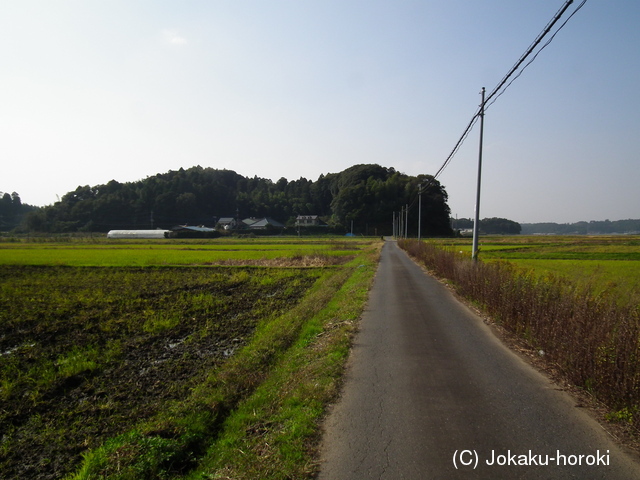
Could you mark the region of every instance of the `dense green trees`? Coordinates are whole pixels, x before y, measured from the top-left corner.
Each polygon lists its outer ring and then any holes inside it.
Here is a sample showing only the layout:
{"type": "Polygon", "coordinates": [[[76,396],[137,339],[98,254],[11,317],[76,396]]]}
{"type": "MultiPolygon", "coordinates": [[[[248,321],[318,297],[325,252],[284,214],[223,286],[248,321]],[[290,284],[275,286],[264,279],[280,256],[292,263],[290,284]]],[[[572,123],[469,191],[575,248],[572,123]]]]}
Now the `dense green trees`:
{"type": "Polygon", "coordinates": [[[17,192],[7,193],[0,192],[0,231],[6,231],[15,228],[23,219],[28,212],[37,208],[26,204],[23,204],[19,195],[17,192]]]}
{"type": "MultiPolygon", "coordinates": [[[[479,228],[481,233],[488,234],[495,234],[516,235],[521,233],[522,228],[520,224],[514,221],[502,218],[493,217],[491,218],[485,218],[480,221],[479,228]]],[[[473,229],[473,219],[462,218],[460,219],[456,219],[453,226],[455,231],[473,229]]]]}
{"type": "Polygon", "coordinates": [[[481,221],[480,226],[484,233],[489,234],[503,234],[512,235],[521,233],[521,225],[518,223],[507,219],[494,217],[492,218],[486,218],[481,221]]]}
{"type": "MultiPolygon", "coordinates": [[[[136,182],[122,183],[113,180],[105,185],[81,186],[63,196],[60,202],[31,213],[24,222],[24,229],[40,231],[104,231],[117,228],[166,228],[179,224],[196,224],[213,225],[217,218],[226,216],[253,217],[272,217],[292,227],[297,215],[318,215],[335,231],[345,231],[353,226],[358,234],[382,235],[391,233],[393,212],[408,204],[413,205],[410,210],[409,223],[410,235],[417,234],[417,199],[418,185],[431,178],[427,175],[411,176],[377,165],[356,165],[338,173],[322,174],[315,182],[304,178],[292,181],[282,178],[275,182],[269,179],[244,177],[233,171],[196,167],[156,175],[136,182]]],[[[446,192],[439,182],[434,181],[422,197],[423,235],[447,235],[451,233],[446,192]]]]}

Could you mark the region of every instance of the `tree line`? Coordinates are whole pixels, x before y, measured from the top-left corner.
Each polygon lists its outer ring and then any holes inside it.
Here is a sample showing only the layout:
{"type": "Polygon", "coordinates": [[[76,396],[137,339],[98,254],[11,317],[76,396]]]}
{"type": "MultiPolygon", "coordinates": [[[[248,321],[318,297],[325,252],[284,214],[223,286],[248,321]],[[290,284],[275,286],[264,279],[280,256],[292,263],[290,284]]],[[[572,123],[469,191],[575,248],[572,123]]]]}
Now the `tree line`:
{"type": "Polygon", "coordinates": [[[603,234],[626,233],[640,233],[640,219],[627,219],[625,220],[618,220],[612,221],[608,220],[600,221],[583,221],[572,223],[559,224],[557,223],[542,223],[522,224],[523,234],[563,234],[567,235],[574,234],[603,234]]]}
{"type": "MultiPolygon", "coordinates": [[[[520,234],[522,230],[522,226],[517,222],[503,218],[492,217],[479,220],[479,231],[484,234],[495,234],[516,235],[520,234]]],[[[473,229],[473,219],[465,218],[452,220],[454,230],[459,231],[464,230],[473,229]]]]}
{"type": "Polygon", "coordinates": [[[49,232],[71,232],[82,231],[105,232],[112,229],[131,229],[170,228],[176,225],[212,225],[221,217],[271,217],[293,228],[297,215],[318,215],[332,232],[347,232],[353,223],[355,233],[373,235],[391,235],[393,214],[405,205],[415,205],[410,209],[409,224],[415,230],[418,224],[417,198],[419,185],[429,181],[427,189],[422,193],[422,235],[452,235],[447,193],[440,183],[429,175],[410,176],[389,168],[373,164],[363,164],[353,166],[341,172],[322,175],[314,182],[305,178],[290,181],[283,177],[276,181],[257,177],[245,177],[231,170],[195,167],[159,174],[134,182],[121,183],[113,179],[105,185],[81,186],[66,194],[55,204],[30,211],[24,216],[20,229],[24,231],[49,232]]]}

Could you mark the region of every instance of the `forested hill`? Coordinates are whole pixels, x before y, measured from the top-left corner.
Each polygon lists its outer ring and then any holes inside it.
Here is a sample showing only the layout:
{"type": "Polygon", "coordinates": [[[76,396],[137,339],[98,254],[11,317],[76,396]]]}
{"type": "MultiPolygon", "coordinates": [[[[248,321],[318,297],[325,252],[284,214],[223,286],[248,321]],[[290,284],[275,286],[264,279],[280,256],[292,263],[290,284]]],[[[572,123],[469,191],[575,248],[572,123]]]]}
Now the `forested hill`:
{"type": "MultiPolygon", "coordinates": [[[[105,185],[83,186],[63,196],[59,202],[30,213],[25,217],[22,228],[26,230],[55,232],[72,231],[105,231],[118,228],[168,228],[180,224],[213,226],[218,217],[271,217],[291,227],[297,215],[318,215],[335,231],[350,229],[352,220],[356,233],[384,235],[391,233],[393,212],[408,204],[414,204],[410,211],[409,224],[414,231],[417,227],[417,199],[418,185],[431,177],[427,175],[411,176],[378,165],[366,164],[351,167],[341,172],[322,175],[315,181],[302,178],[292,181],[282,178],[277,181],[257,177],[249,178],[230,170],[196,167],[158,174],[136,182],[120,183],[114,180],[105,185]]],[[[447,204],[447,193],[435,179],[422,196],[423,234],[442,235],[451,233],[449,222],[450,209],[447,204]]]]}

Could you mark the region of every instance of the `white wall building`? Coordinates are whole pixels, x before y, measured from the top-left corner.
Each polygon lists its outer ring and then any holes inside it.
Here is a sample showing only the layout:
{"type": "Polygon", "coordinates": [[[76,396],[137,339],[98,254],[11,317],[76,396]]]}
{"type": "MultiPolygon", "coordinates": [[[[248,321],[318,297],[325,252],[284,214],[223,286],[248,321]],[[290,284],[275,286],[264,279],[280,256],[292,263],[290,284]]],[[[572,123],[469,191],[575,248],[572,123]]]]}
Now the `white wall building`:
{"type": "Polygon", "coordinates": [[[155,229],[157,230],[112,230],[107,233],[107,238],[114,239],[164,239],[169,230],[155,229]]]}

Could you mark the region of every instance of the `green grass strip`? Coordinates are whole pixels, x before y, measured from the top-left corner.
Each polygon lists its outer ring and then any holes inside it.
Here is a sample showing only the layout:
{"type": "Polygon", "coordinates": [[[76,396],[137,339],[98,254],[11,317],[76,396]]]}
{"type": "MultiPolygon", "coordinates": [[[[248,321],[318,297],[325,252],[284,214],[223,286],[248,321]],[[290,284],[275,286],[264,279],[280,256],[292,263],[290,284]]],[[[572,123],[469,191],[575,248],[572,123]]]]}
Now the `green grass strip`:
{"type": "Polygon", "coordinates": [[[270,375],[252,395],[242,402],[225,423],[220,437],[211,447],[198,467],[188,478],[192,479],[209,478],[259,479],[312,478],[317,469],[317,446],[319,439],[319,424],[328,403],[335,399],[357,321],[363,310],[377,265],[377,258],[359,259],[359,265],[328,304],[304,325],[296,343],[280,357],[270,375]]]}

